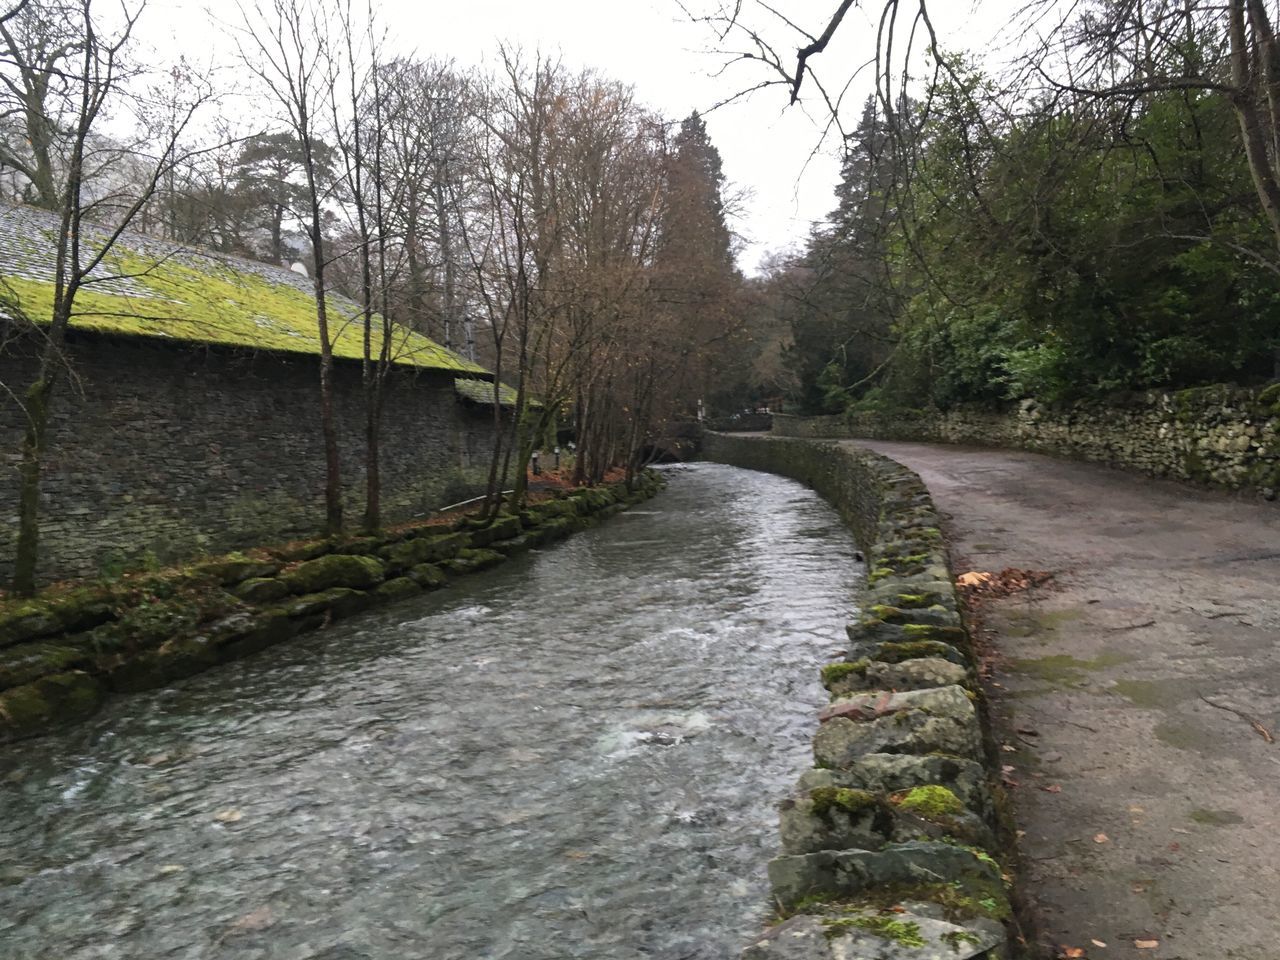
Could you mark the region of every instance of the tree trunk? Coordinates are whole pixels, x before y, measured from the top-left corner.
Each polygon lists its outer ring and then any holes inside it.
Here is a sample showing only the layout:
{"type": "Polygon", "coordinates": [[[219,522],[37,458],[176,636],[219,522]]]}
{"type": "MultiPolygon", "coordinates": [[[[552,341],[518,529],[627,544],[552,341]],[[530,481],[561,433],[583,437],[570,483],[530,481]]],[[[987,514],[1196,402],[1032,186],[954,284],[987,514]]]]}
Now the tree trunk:
{"type": "Polygon", "coordinates": [[[14,593],[23,597],[35,596],[36,589],[36,572],[39,544],[39,503],[42,460],[46,447],[49,402],[54,384],[53,370],[47,356],[42,361],[39,377],[26,393],[27,426],[22,446],[22,458],[19,469],[19,523],[12,588],[14,593]]]}

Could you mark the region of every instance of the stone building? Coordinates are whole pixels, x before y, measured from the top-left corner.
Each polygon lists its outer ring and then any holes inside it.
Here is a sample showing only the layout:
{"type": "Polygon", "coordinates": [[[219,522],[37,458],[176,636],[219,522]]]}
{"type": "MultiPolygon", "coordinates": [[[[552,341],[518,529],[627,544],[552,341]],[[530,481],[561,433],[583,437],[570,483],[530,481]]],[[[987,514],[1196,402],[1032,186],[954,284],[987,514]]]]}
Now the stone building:
{"type": "MultiPolygon", "coordinates": [[[[55,395],[42,487],[40,573],[43,580],[82,576],[316,534],[323,520],[324,463],[318,400],[319,347],[311,283],[305,276],[280,268],[130,234],[123,237],[79,296],[66,350],[69,372],[55,395]]],[[[491,373],[411,330],[395,329],[382,435],[383,510],[387,522],[399,522],[475,493],[486,477],[494,433],[491,373]]],[[[43,210],[0,204],[0,437],[0,578],[11,573],[17,526],[18,467],[25,416],[16,399],[32,381],[40,325],[49,323],[57,218],[43,210]]],[[[358,305],[342,296],[328,298],[346,511],[354,522],[363,509],[364,405],[361,382],[363,335],[358,305]]],[[[86,231],[86,247],[102,237],[86,231]]]]}

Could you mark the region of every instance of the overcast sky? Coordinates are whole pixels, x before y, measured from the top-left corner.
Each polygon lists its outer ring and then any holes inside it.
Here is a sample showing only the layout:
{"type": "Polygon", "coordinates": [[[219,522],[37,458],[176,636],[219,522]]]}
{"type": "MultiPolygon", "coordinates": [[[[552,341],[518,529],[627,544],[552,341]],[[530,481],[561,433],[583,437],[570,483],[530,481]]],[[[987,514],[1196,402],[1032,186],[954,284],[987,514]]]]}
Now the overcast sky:
{"type": "MultiPolygon", "coordinates": [[[[704,113],[721,100],[766,78],[762,67],[745,63],[723,73],[724,53],[709,52],[717,40],[706,27],[687,22],[676,0],[381,0],[374,9],[387,27],[397,55],[415,52],[468,65],[490,63],[500,41],[559,53],[567,67],[593,67],[636,88],[637,99],[670,118],[680,119],[695,109],[704,113]]],[[[746,194],[740,218],[732,225],[746,242],[739,265],[753,273],[766,252],[801,246],[812,222],[825,216],[834,204],[832,192],[838,175],[837,138],[819,146],[827,113],[816,99],[810,108],[788,108],[785,90],[778,86],[711,113],[706,118],[710,135],[722,156],[728,181],[746,194]]],[[[929,10],[945,46],[984,51],[1005,42],[1000,33],[1016,0],[965,0],[933,0],[929,10]]],[[[194,44],[195,60],[217,40],[217,30],[191,28],[207,18],[195,0],[154,0],[146,13],[148,34],[162,53],[194,44]]],[[[874,28],[863,11],[852,10],[828,50],[811,62],[829,84],[840,85],[874,52],[874,28]]],[[[778,0],[772,6],[812,33],[820,33],[836,4],[835,0],[778,0]]],[[[799,43],[748,0],[743,9],[791,54],[799,43]]],[[[851,86],[844,102],[850,126],[872,84],[866,75],[851,86]]],[[[705,9],[715,0],[686,0],[691,7],[705,9]]]]}

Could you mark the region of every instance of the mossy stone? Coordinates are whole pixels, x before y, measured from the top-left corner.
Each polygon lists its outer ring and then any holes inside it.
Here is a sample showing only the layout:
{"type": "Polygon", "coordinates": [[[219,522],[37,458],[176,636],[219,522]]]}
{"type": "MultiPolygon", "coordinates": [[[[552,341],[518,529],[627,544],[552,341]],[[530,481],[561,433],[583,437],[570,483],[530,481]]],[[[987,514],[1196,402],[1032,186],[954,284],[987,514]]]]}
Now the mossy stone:
{"type": "Polygon", "coordinates": [[[509,515],[501,515],[486,525],[470,530],[470,544],[475,547],[485,547],[497,541],[511,538],[516,536],[522,531],[522,524],[519,516],[509,515]]]}
{"type": "Polygon", "coordinates": [[[373,557],[363,556],[331,554],[304,562],[294,569],[285,573],[281,577],[292,593],[313,594],[337,587],[342,587],[361,590],[377,586],[384,578],[384,568],[382,563],[373,557]]]}
{"type": "Polygon", "coordinates": [[[99,681],[84,671],[68,671],[44,677],[30,683],[9,689],[0,694],[0,740],[13,739],[43,732],[53,725],[83,719],[93,714],[100,706],[104,697],[103,687],[99,681]]]}
{"type": "Polygon", "coordinates": [[[335,587],[327,590],[295,597],[274,608],[290,617],[300,618],[327,613],[336,617],[348,616],[367,608],[372,602],[366,593],[346,587],[335,587]]]}
{"type": "Polygon", "coordinates": [[[335,542],[330,552],[335,554],[346,555],[366,555],[376,553],[387,542],[384,538],[376,536],[364,536],[345,539],[335,542]]]}
{"type": "Polygon", "coordinates": [[[847,814],[857,814],[877,806],[876,796],[868,791],[836,787],[819,787],[810,792],[813,814],[820,816],[828,816],[837,809],[847,814]]]}
{"type": "Polygon", "coordinates": [[[318,558],[331,552],[334,545],[332,541],[326,540],[300,542],[273,547],[268,550],[270,554],[285,563],[303,562],[318,558]]]}
{"type": "Polygon", "coordinates": [[[155,688],[206,670],[220,662],[219,650],[207,637],[186,637],[165,642],[160,647],[131,656],[110,670],[106,680],[114,691],[133,692],[155,688]]]}
{"type": "Polygon", "coordinates": [[[385,559],[388,571],[397,572],[425,563],[434,563],[454,557],[470,543],[469,535],[462,533],[451,533],[446,535],[413,538],[383,547],[378,554],[385,559]]]}
{"type": "Polygon", "coordinates": [[[20,686],[46,675],[63,672],[86,663],[91,657],[91,652],[84,646],[74,644],[37,641],[11,647],[0,652],[0,690],[20,686]]]}
{"type": "Polygon", "coordinates": [[[856,688],[856,683],[850,683],[865,676],[869,662],[866,658],[851,662],[842,662],[827,664],[821,669],[821,681],[826,689],[830,692],[848,692],[856,688]]]}
{"type": "Polygon", "coordinates": [[[445,585],[448,578],[438,565],[428,563],[424,563],[413,566],[407,574],[420,586],[425,589],[435,589],[445,585]]]}
{"type": "Polygon", "coordinates": [[[224,586],[234,585],[251,578],[261,578],[274,576],[280,569],[280,562],[256,560],[242,554],[229,554],[229,555],[202,562],[192,567],[192,572],[201,577],[210,579],[224,586]]]}
{"type": "Polygon", "coordinates": [[[290,586],[280,579],[268,577],[255,577],[238,584],[232,591],[235,596],[249,603],[257,604],[268,603],[283,598],[291,593],[290,586]]]}
{"type": "Polygon", "coordinates": [[[914,787],[895,800],[898,807],[928,819],[956,816],[966,812],[966,807],[956,794],[945,786],[933,784],[914,787]]]}
{"type": "Polygon", "coordinates": [[[107,590],[95,587],[88,587],[70,591],[57,597],[7,601],[0,605],[0,648],[56,633],[84,631],[108,621],[115,616],[112,597],[107,590]]]}
{"type": "Polygon", "coordinates": [[[506,557],[497,551],[485,549],[467,549],[461,551],[456,557],[444,561],[439,565],[449,574],[456,575],[477,572],[497,565],[505,561],[506,557]]]}
{"type": "Polygon", "coordinates": [[[893,664],[912,659],[934,657],[944,659],[962,666],[966,665],[966,657],[960,650],[946,643],[934,640],[920,640],[897,643],[891,642],[880,644],[873,653],[871,659],[893,664]]]}
{"type": "Polygon", "coordinates": [[[386,581],[372,591],[374,597],[380,602],[393,602],[421,594],[423,587],[409,576],[402,576],[386,581]]]}

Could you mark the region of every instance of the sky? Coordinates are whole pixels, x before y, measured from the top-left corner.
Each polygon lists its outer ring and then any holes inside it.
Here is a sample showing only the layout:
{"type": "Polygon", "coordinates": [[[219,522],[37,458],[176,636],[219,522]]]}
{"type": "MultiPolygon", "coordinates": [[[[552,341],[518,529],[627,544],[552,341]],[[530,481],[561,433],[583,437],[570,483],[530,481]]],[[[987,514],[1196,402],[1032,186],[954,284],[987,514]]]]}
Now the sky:
{"type": "MultiPolygon", "coordinates": [[[[491,64],[500,41],[560,55],[567,68],[590,67],[635,87],[637,100],[675,121],[695,110],[703,113],[732,191],[742,199],[732,226],[743,242],[738,265],[751,275],[771,252],[801,248],[812,224],[834,208],[833,190],[839,176],[838,137],[822,137],[829,114],[811,86],[803,104],[789,108],[785,89],[777,86],[716,110],[714,105],[770,76],[760,64],[739,63],[725,69],[727,55],[707,26],[690,23],[676,0],[378,0],[374,11],[388,28],[393,53],[455,60],[460,66],[491,64]]],[[[929,8],[944,47],[988,51],[1005,44],[1015,0],[932,0],[929,8]]],[[[190,28],[208,17],[196,0],[152,0],[146,14],[149,37],[161,55],[181,47],[198,61],[210,44],[227,43],[215,30],[190,28]]],[[[827,50],[811,62],[828,85],[841,86],[874,52],[874,25],[859,3],[849,14],[827,50]]],[[[813,34],[820,33],[836,4],[835,0],[778,0],[770,5],[813,34]]],[[[749,0],[744,0],[744,14],[767,31],[791,61],[798,37],[749,0]]],[[[851,127],[872,83],[866,71],[849,86],[842,113],[851,127]]],[[[694,9],[710,8],[717,0],[685,0],[694,9]]]]}

